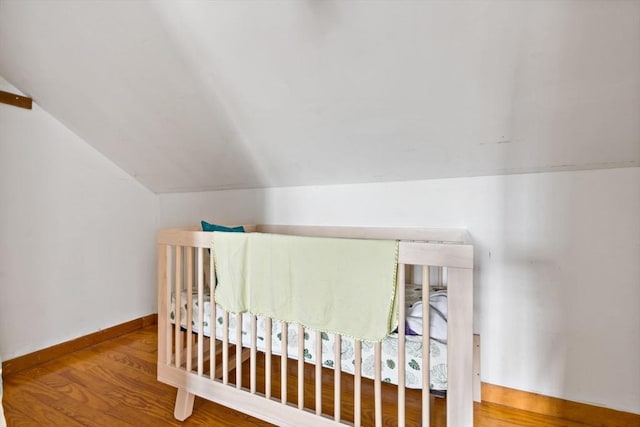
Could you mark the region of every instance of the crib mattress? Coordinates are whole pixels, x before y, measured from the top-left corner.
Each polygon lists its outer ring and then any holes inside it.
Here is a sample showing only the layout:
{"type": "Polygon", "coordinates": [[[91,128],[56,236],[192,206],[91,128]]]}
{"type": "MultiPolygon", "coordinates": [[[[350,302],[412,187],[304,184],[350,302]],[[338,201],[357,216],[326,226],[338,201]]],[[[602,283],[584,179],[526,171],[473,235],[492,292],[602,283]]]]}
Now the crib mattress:
{"type": "MultiPolygon", "coordinates": [[[[423,337],[407,335],[405,357],[405,383],[408,388],[422,389],[422,376],[423,362],[422,357],[423,337]]],[[[430,390],[443,391],[447,389],[447,345],[439,341],[430,338],[430,386],[430,390]]],[[[398,336],[394,332],[382,341],[382,381],[395,384],[398,382],[398,336]]],[[[355,365],[354,340],[343,335],[341,345],[341,371],[353,374],[355,365]]],[[[334,351],[335,334],[321,332],[322,352],[322,365],[333,369],[337,360],[334,351]]],[[[198,333],[198,299],[196,294],[189,298],[184,290],[181,296],[181,326],[186,329],[187,305],[190,299],[193,309],[192,331],[198,333]]],[[[362,342],[362,375],[374,380],[374,343],[362,342]]],[[[304,329],[304,361],[315,363],[319,353],[316,347],[316,331],[304,329]]],[[[298,360],[298,324],[288,324],[287,333],[288,337],[287,348],[288,357],[298,360]]],[[[282,322],[272,321],[272,353],[280,356],[282,345],[282,322]]],[[[263,352],[266,347],[266,318],[257,315],[257,348],[263,352]]],[[[211,337],[211,304],[209,295],[204,295],[204,312],[203,335],[211,337]]],[[[242,314],[242,346],[250,347],[251,314],[242,314]]],[[[409,304],[420,299],[421,291],[420,286],[407,286],[406,299],[409,304]]],[[[229,313],[229,342],[235,343],[237,328],[237,316],[229,313]]],[[[216,328],[216,337],[222,340],[223,309],[216,305],[215,321],[220,325],[216,328]]],[[[175,321],[175,298],[172,294],[170,318],[173,324],[175,321]]]]}

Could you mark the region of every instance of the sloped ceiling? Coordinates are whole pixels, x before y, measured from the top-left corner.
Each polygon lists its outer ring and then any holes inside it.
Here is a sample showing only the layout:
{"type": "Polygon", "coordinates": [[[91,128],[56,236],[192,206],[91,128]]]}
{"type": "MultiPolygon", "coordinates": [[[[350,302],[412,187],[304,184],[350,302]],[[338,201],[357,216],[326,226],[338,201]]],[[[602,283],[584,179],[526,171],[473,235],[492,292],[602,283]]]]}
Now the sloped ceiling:
{"type": "Polygon", "coordinates": [[[547,2],[291,1],[150,2],[134,1],[105,2],[0,0],[0,74],[154,192],[409,180],[447,177],[640,165],[640,1],[547,2]]]}

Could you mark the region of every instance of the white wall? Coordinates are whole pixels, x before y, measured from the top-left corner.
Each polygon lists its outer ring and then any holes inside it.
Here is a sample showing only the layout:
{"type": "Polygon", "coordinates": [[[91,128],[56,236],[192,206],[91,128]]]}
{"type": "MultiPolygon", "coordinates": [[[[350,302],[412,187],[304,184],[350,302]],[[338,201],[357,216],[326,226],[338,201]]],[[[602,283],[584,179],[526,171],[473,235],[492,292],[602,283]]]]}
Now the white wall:
{"type": "Polygon", "coordinates": [[[0,2],[0,73],[36,98],[45,109],[153,191],[157,193],[265,187],[403,181],[436,178],[640,166],[640,1],[591,0],[519,1],[472,0],[452,1],[301,1],[119,1],[33,0],[0,2]]]}
{"type": "Polygon", "coordinates": [[[392,226],[467,227],[473,236],[476,247],[475,304],[475,329],[482,334],[482,381],[640,414],[640,199],[640,168],[615,169],[420,181],[398,183],[303,187],[160,195],[160,223],[164,226],[195,224],[201,219],[226,223],[270,223],[392,226]]]}
{"type": "MultiPolygon", "coordinates": [[[[31,111],[0,104],[0,358],[5,360],[155,312],[155,265],[154,236],[157,218],[157,197],[70,131],[36,104],[31,111]]],[[[18,92],[1,78],[0,89],[18,92]]]]}

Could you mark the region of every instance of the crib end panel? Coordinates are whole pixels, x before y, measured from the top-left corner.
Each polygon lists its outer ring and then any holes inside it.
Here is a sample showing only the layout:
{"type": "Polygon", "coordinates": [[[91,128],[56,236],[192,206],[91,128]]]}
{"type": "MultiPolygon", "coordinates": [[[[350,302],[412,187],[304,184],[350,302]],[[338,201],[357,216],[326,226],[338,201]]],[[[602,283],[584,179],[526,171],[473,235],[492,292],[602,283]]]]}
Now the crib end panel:
{"type": "Polygon", "coordinates": [[[158,333],[158,364],[170,364],[172,343],[171,336],[171,325],[169,317],[169,310],[171,299],[170,279],[171,277],[171,246],[163,244],[157,244],[157,285],[158,333]]]}

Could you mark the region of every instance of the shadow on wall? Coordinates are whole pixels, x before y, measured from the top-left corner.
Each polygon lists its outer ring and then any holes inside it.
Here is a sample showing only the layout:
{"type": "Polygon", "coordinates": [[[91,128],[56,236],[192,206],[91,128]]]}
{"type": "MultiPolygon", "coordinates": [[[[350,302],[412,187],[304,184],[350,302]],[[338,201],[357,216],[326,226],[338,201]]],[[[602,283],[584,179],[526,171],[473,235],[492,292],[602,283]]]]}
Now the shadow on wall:
{"type": "MultiPolygon", "coordinates": [[[[194,7],[178,7],[174,4],[160,2],[149,5],[161,26],[161,32],[166,40],[165,49],[170,51],[174,61],[179,64],[179,71],[167,76],[167,79],[179,74],[189,94],[179,93],[174,94],[178,100],[188,96],[189,100],[180,104],[188,107],[189,111],[183,112],[179,117],[187,122],[180,124],[183,135],[189,135],[199,140],[200,153],[185,153],[185,158],[180,159],[186,172],[192,174],[200,174],[197,180],[191,180],[190,188],[222,190],[226,189],[267,187],[273,184],[268,159],[248,142],[242,131],[236,124],[234,112],[243,111],[243,106],[233,105],[235,99],[233,87],[227,82],[216,68],[216,56],[205,43],[214,31],[204,35],[197,32],[201,29],[211,30],[210,25],[189,25],[189,22],[197,21],[207,16],[205,3],[199,3],[194,7]]],[[[164,190],[169,192],[182,191],[179,187],[164,190]]]]}
{"type": "MultiPolygon", "coordinates": [[[[193,28],[182,21],[179,13],[169,14],[169,8],[179,11],[190,8],[161,2],[3,2],[1,6],[3,21],[21,27],[21,32],[3,30],[0,47],[10,53],[11,60],[0,66],[3,75],[18,87],[25,86],[40,106],[153,192],[176,192],[191,188],[205,189],[248,188],[270,185],[263,171],[263,160],[250,150],[228,109],[214,87],[214,79],[221,88],[225,83],[217,80],[215,67],[198,57],[201,47],[190,32],[193,28]],[[33,67],[47,70],[47,78],[43,79],[25,70],[33,67]],[[59,53],[77,49],[77,55],[71,55],[61,62],[59,53]],[[36,43],[47,33],[47,43],[36,43]],[[24,44],[24,49],[15,48],[24,44]]],[[[194,3],[195,8],[206,7],[205,3],[194,3]]]]}
{"type": "MultiPolygon", "coordinates": [[[[625,276],[615,273],[629,268],[614,262],[618,250],[623,260],[630,259],[617,245],[625,239],[621,224],[629,224],[629,220],[614,207],[617,199],[605,182],[599,182],[596,174],[559,173],[538,175],[515,175],[503,180],[502,252],[492,256],[503,264],[492,293],[498,298],[484,328],[492,336],[483,336],[484,343],[490,342],[501,349],[502,361],[489,361],[501,378],[508,379],[506,386],[579,401],[603,404],[611,401],[624,408],[635,387],[620,370],[633,369],[623,352],[616,351],[621,336],[625,341],[632,337],[623,313],[611,316],[611,305],[615,300],[622,307],[629,304],[618,296],[629,292],[633,275],[625,276]],[[602,297],[603,285],[608,289],[605,305],[602,297]],[[619,223],[611,223],[612,219],[623,216],[619,223]],[[620,294],[609,293],[615,287],[620,294]],[[606,318],[610,325],[602,326],[606,318]],[[612,335],[611,328],[619,332],[612,335]]],[[[542,69],[535,59],[536,41],[524,26],[520,48],[526,66],[516,74],[510,133],[540,125],[544,131],[529,133],[543,139],[582,134],[580,113],[594,113],[582,104],[569,101],[575,88],[566,80],[580,66],[570,60],[573,56],[569,50],[576,48],[575,35],[591,29],[575,27],[575,20],[556,7],[552,17],[556,50],[546,54],[558,56],[558,61],[547,61],[552,67],[542,69]],[[519,73],[540,73],[535,79],[548,79],[544,93],[530,93],[531,76],[519,73]],[[527,114],[536,102],[544,102],[546,107],[531,115],[527,114]]],[[[502,152],[505,166],[519,161],[507,143],[502,152]]],[[[542,159],[551,157],[539,149],[562,150],[562,146],[538,144],[538,151],[530,153],[542,159]]],[[[520,135],[512,134],[507,138],[517,142],[520,135]]],[[[595,94],[580,94],[586,100],[595,94]]],[[[533,12],[540,14],[547,13],[541,9],[533,12]]],[[[579,159],[566,159],[568,163],[579,159]]]]}
{"type": "Polygon", "coordinates": [[[565,323],[565,314],[572,302],[565,286],[566,276],[563,270],[563,263],[571,244],[567,233],[569,218],[561,194],[554,195],[553,183],[531,178],[512,177],[504,182],[504,206],[502,270],[499,275],[499,288],[495,292],[501,296],[500,307],[502,311],[492,331],[500,336],[505,357],[502,368],[502,378],[509,378],[513,383],[505,385],[521,389],[526,385],[539,391],[555,390],[561,394],[566,368],[567,352],[565,323]]]}

